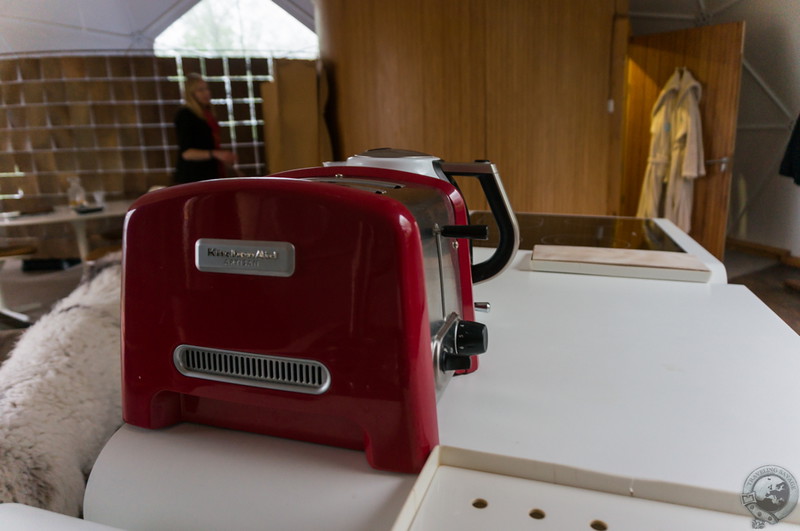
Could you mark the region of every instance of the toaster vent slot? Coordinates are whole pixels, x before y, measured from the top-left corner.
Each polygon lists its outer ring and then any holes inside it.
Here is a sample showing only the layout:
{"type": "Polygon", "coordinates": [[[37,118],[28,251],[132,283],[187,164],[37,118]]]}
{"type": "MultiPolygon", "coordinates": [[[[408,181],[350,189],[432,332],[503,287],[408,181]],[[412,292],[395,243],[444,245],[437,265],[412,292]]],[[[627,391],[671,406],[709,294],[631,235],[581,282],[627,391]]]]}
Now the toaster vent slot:
{"type": "Polygon", "coordinates": [[[265,388],[311,394],[320,394],[326,391],[330,384],[330,373],[322,363],[316,361],[200,347],[185,345],[181,345],[174,351],[174,363],[179,372],[190,377],[265,388]]]}

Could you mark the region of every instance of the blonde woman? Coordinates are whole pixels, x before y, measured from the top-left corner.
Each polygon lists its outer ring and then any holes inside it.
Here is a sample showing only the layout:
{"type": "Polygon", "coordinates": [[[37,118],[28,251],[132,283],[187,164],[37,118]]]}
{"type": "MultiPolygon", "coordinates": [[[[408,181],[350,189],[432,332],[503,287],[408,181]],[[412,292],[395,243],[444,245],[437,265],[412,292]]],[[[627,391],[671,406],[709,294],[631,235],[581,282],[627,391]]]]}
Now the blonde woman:
{"type": "Polygon", "coordinates": [[[211,93],[205,80],[198,74],[187,75],[184,97],[185,104],[176,114],[174,121],[177,135],[179,150],[174,179],[176,184],[226,177],[229,170],[237,162],[234,152],[220,149],[220,127],[211,110],[211,93]]]}

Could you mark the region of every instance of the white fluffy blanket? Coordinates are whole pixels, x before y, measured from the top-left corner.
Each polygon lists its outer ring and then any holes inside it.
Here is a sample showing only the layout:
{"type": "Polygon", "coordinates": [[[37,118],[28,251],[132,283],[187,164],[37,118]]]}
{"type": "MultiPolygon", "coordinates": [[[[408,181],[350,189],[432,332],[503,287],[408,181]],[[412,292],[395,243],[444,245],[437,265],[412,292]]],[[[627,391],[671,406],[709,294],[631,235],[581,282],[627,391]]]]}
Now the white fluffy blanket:
{"type": "Polygon", "coordinates": [[[121,423],[120,358],[120,267],[117,260],[98,265],[71,294],[57,303],[50,312],[28,329],[0,368],[0,502],[18,502],[74,516],[80,516],[86,479],[100,449],[121,423]]]}

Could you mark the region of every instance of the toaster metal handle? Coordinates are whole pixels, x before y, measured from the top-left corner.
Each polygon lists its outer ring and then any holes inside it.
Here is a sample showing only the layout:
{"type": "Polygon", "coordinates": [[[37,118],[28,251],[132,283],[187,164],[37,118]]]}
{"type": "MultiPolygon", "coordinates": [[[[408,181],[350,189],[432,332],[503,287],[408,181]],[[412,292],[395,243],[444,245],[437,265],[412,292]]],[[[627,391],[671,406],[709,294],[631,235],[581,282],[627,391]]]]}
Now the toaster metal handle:
{"type": "Polygon", "coordinates": [[[439,167],[452,183],[452,176],[468,176],[478,178],[482,189],[499,230],[499,242],[497,248],[490,258],[482,262],[472,265],[472,275],[474,283],[483,282],[501,273],[510,265],[519,247],[520,240],[518,224],[496,167],[493,163],[486,161],[478,161],[470,163],[449,163],[441,160],[439,167]]]}

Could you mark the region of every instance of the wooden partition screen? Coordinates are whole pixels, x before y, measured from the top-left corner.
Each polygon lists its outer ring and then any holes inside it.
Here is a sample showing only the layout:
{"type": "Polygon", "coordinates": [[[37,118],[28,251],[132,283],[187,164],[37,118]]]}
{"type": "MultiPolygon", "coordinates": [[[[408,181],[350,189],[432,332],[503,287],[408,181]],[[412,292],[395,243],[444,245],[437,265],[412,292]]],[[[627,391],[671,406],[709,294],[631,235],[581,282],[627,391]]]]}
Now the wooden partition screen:
{"type": "MultiPolygon", "coordinates": [[[[263,124],[259,84],[269,79],[269,60],[265,58],[233,57],[160,57],[139,54],[110,53],[101,55],[29,55],[0,58],[0,208],[7,210],[24,210],[67,203],[68,178],[78,176],[87,191],[105,190],[109,199],[141,196],[151,185],[169,185],[177,154],[173,117],[181,102],[181,89],[185,73],[196,72],[205,76],[210,86],[216,115],[222,127],[222,145],[237,152],[240,171],[246,175],[263,175],[265,171],[262,131],[263,124]]],[[[76,248],[67,228],[46,226],[38,229],[14,230],[9,236],[35,236],[42,242],[40,254],[50,256],[75,256],[76,248]]]]}
{"type": "Polygon", "coordinates": [[[327,95],[326,78],[318,73],[319,62],[314,60],[286,59],[275,59],[272,63],[272,80],[262,83],[260,87],[264,120],[264,142],[268,164],[267,170],[269,174],[292,169],[321,165],[323,162],[332,160],[330,137],[323,116],[327,95]]]}

